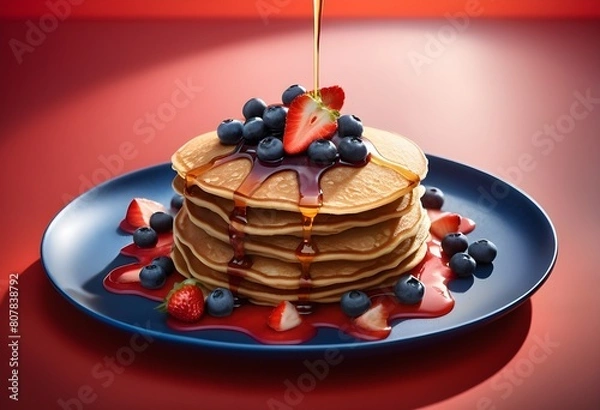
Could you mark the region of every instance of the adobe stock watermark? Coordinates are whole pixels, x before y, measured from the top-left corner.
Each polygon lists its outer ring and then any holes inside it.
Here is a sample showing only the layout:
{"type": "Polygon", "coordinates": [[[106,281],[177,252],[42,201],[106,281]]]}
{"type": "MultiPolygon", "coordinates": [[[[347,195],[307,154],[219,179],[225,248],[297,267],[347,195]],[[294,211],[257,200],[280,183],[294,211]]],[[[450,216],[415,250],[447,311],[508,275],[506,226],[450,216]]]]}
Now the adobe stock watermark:
{"type": "MultiPolygon", "coordinates": [[[[122,141],[114,152],[108,154],[104,153],[97,156],[98,166],[89,174],[82,174],[78,176],[79,185],[77,194],[66,193],[62,195],[61,199],[65,205],[80,195],[94,187],[120,174],[124,170],[126,162],[136,159],[145,146],[153,142],[158,132],[165,129],[176,117],[177,113],[189,106],[189,105],[205,87],[195,85],[192,78],[188,77],[185,81],[178,79],[174,83],[175,87],[169,96],[153,110],[147,112],[133,122],[132,129],[135,138],[122,141]]],[[[94,200],[93,195],[86,199],[94,200]]]]}
{"type": "Polygon", "coordinates": [[[290,4],[292,0],[256,0],[255,5],[256,10],[265,25],[268,25],[270,21],[269,19],[271,15],[278,14],[280,13],[282,9],[286,7],[290,4]]]}
{"type": "Polygon", "coordinates": [[[503,402],[510,398],[517,389],[525,385],[528,379],[533,375],[537,368],[545,363],[549,357],[553,355],[558,347],[560,347],[560,342],[552,340],[547,333],[542,339],[536,335],[532,337],[534,343],[529,349],[524,356],[517,359],[512,366],[503,370],[491,380],[491,389],[493,393],[482,397],[476,402],[476,410],[495,410],[497,402],[503,402]]]}
{"type": "MultiPolygon", "coordinates": [[[[557,146],[568,138],[576,128],[578,123],[587,119],[600,103],[600,96],[593,95],[590,87],[583,91],[575,90],[567,110],[550,122],[546,123],[532,134],[530,138],[532,149],[531,151],[521,153],[516,159],[515,163],[506,167],[498,168],[498,175],[507,182],[518,185],[522,182],[526,174],[533,172],[538,167],[539,161],[555,152],[557,146]]],[[[490,210],[494,209],[500,201],[506,198],[510,191],[507,184],[496,179],[489,187],[479,186],[477,204],[483,208],[490,210]]]]}
{"type": "MultiPolygon", "coordinates": [[[[139,354],[147,350],[154,340],[151,336],[145,333],[133,333],[126,343],[115,351],[113,355],[108,355],[104,357],[92,366],[88,376],[87,383],[81,384],[72,397],[64,398],[58,398],[56,402],[61,410],[84,410],[86,406],[95,402],[98,398],[100,393],[113,385],[118,376],[124,373],[128,367],[132,366],[139,354]]],[[[148,320],[143,328],[150,329],[150,324],[148,320]]]]}
{"type": "Polygon", "coordinates": [[[438,59],[443,56],[449,46],[457,40],[458,36],[469,28],[474,17],[481,16],[484,12],[484,7],[481,3],[486,1],[491,2],[496,0],[466,0],[463,11],[459,11],[454,14],[448,13],[443,14],[448,24],[443,25],[433,34],[426,34],[422,51],[411,50],[407,52],[407,57],[415,73],[419,76],[423,73],[424,67],[431,65],[438,59]]]}
{"type": "Polygon", "coordinates": [[[25,24],[27,29],[23,41],[15,38],[11,38],[8,43],[18,64],[23,64],[24,54],[31,54],[46,41],[48,35],[55,31],[61,22],[65,21],[72,13],[73,6],[79,6],[86,0],[48,0],[44,3],[48,11],[39,18],[37,22],[28,19],[25,24]]]}

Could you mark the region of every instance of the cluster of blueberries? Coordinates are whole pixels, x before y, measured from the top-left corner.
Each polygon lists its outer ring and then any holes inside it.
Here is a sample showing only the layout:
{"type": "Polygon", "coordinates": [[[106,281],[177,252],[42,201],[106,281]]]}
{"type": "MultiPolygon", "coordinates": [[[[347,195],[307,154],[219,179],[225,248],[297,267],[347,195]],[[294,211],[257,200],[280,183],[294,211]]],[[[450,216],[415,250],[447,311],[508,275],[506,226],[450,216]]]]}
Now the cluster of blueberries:
{"type": "MultiPolygon", "coordinates": [[[[173,227],[173,216],[164,212],[156,212],[151,215],[148,226],[141,227],[136,229],[133,234],[133,242],[140,248],[154,248],[158,242],[158,234],[171,232],[173,227]]],[[[175,271],[175,267],[171,258],[167,256],[160,256],[155,258],[147,265],[142,268],[139,275],[141,286],[148,289],[157,289],[162,287],[165,283],[167,277],[175,271]]],[[[180,208],[182,204],[182,196],[176,195],[171,202],[172,207],[176,209],[180,208]]]]}
{"type": "MultiPolygon", "coordinates": [[[[474,273],[478,264],[483,265],[492,263],[497,255],[497,248],[495,244],[487,239],[480,239],[470,243],[466,235],[460,232],[449,233],[442,239],[441,246],[444,253],[450,258],[449,263],[450,269],[459,277],[469,277],[474,273]]],[[[423,205],[426,209],[440,209],[444,202],[444,194],[439,188],[433,187],[427,187],[421,201],[423,205]]]]}
{"type": "MultiPolygon", "coordinates": [[[[225,145],[235,145],[242,141],[250,145],[257,145],[256,152],[259,159],[266,162],[274,162],[279,161],[286,155],[282,139],[285,129],[289,107],[295,98],[306,93],[306,89],[300,85],[296,84],[287,88],[282,95],[282,104],[272,104],[268,105],[260,98],[252,98],[243,105],[242,111],[245,121],[230,118],[224,120],[217,126],[217,135],[221,143],[225,145]]],[[[307,155],[314,162],[320,164],[328,164],[334,162],[338,157],[343,161],[354,164],[363,162],[367,158],[368,150],[361,138],[363,131],[362,121],[356,116],[352,115],[341,115],[337,120],[337,136],[341,138],[337,146],[331,139],[321,138],[312,142],[308,148],[307,155]]]]}

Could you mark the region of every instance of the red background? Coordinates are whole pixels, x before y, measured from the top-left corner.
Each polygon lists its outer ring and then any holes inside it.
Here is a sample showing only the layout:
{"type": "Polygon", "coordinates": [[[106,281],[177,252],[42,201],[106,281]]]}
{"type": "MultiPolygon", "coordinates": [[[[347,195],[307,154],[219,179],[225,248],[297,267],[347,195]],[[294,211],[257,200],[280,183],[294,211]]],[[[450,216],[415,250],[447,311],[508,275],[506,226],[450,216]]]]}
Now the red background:
{"type": "MultiPolygon", "coordinates": [[[[433,1],[413,0],[398,1],[394,0],[327,0],[325,6],[329,17],[435,17],[464,10],[467,4],[472,2],[486,6],[486,17],[591,17],[600,15],[600,4],[595,0],[579,0],[575,1],[555,0],[437,0],[433,1]]],[[[223,0],[215,1],[173,0],[72,0],[76,5],[73,10],[73,17],[94,18],[127,18],[148,17],[161,18],[184,17],[248,17],[252,18],[256,16],[258,7],[273,10],[273,17],[307,17],[312,15],[312,0],[223,0]]],[[[17,18],[41,16],[47,12],[47,0],[0,0],[1,10],[0,17],[17,18]]],[[[59,3],[64,0],[50,0],[51,3],[59,3]]]]}
{"type": "MultiPolygon", "coordinates": [[[[103,179],[168,160],[171,153],[192,136],[213,129],[222,118],[236,114],[247,97],[258,95],[273,102],[290,83],[312,84],[310,18],[280,19],[276,16],[307,15],[309,9],[292,3],[264,21],[254,9],[254,0],[236,8],[202,9],[209,16],[227,12],[221,19],[198,18],[200,2],[170,2],[167,10],[156,8],[159,2],[119,1],[119,8],[87,0],[19,61],[9,46],[12,39],[27,42],[28,18],[47,13],[41,1],[3,2],[0,30],[0,82],[3,98],[0,107],[0,213],[3,217],[0,253],[1,317],[8,322],[8,274],[20,272],[20,402],[8,402],[6,386],[9,373],[6,329],[0,357],[0,399],[3,408],[59,408],[57,400],[73,398],[88,384],[96,396],[84,409],[130,408],[231,408],[266,409],[270,398],[283,401],[287,380],[294,382],[307,371],[303,358],[277,359],[222,355],[155,341],[105,387],[91,373],[97,365],[129,345],[131,336],[102,324],[72,308],[50,285],[39,262],[39,245],[44,228],[67,201],[103,179]],[[202,89],[146,143],[134,125],[169,101],[180,80],[202,89]],[[125,142],[133,145],[136,152],[109,171],[102,158],[118,156],[125,142]],[[157,16],[158,20],[114,19],[110,17],[157,16]],[[186,15],[186,20],[166,18],[186,15]]],[[[521,308],[493,324],[447,342],[374,358],[346,358],[292,408],[429,408],[433,409],[594,408],[600,407],[600,333],[597,262],[599,149],[600,105],[592,105],[586,117],[555,141],[545,133],[542,147],[532,137],[569,114],[577,91],[600,99],[600,23],[593,19],[470,19],[464,30],[448,38],[452,25],[446,18],[392,18],[390,2],[327,2],[322,47],[322,84],[342,84],[348,99],[344,109],[359,114],[366,124],[409,135],[427,151],[495,173],[524,189],[547,210],[559,233],[560,252],[557,266],[547,283],[521,308]],[[410,62],[409,53],[430,54],[433,38],[442,44],[426,64],[417,68],[410,62]],[[532,169],[517,171],[522,157],[529,155],[536,161],[532,169]],[[331,18],[342,14],[374,18],[331,18]]],[[[481,0],[482,16],[540,16],[598,16],[598,2],[521,2],[481,0]]],[[[407,9],[393,8],[394,13],[437,16],[464,10],[464,2],[435,2],[437,9],[415,9],[416,2],[403,2],[407,9]]]]}

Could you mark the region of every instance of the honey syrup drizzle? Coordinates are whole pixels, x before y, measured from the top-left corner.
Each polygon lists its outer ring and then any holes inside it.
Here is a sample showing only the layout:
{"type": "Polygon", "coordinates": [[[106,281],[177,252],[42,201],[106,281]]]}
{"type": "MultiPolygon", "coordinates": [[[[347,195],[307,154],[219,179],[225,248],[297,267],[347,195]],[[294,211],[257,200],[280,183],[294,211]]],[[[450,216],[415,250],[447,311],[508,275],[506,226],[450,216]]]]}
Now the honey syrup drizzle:
{"type": "Polygon", "coordinates": [[[409,182],[408,188],[412,189],[420,183],[421,179],[419,175],[413,172],[406,166],[389,160],[379,153],[379,152],[369,139],[362,137],[363,141],[367,146],[370,160],[374,163],[383,167],[394,170],[396,172],[409,182]]]}
{"type": "Polygon", "coordinates": [[[300,263],[301,267],[300,287],[306,291],[311,288],[311,282],[310,269],[312,262],[319,251],[316,245],[312,239],[312,232],[314,220],[319,211],[319,207],[312,207],[300,206],[300,210],[302,215],[302,240],[296,250],[296,256],[300,263]]]}

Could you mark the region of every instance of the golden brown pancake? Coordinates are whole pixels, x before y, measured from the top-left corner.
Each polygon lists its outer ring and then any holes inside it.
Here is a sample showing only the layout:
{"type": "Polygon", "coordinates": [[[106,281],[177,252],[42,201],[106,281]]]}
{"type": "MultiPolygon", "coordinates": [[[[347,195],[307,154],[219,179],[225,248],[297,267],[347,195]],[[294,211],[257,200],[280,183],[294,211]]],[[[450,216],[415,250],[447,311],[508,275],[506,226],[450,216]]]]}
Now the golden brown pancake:
{"type": "MultiPolygon", "coordinates": [[[[312,286],[324,286],[335,283],[356,281],[373,275],[381,270],[390,269],[398,264],[409,255],[415,252],[425,241],[428,235],[428,224],[417,224],[415,233],[390,250],[387,254],[373,258],[366,257],[356,260],[332,260],[311,263],[309,271],[312,286]]],[[[206,232],[191,223],[184,207],[176,217],[174,228],[174,235],[177,247],[186,246],[195,258],[210,268],[223,273],[229,273],[229,263],[235,255],[230,245],[211,236],[206,232]]],[[[247,268],[235,268],[236,272],[243,272],[243,276],[248,280],[283,289],[298,289],[301,285],[302,268],[299,262],[290,262],[276,258],[259,255],[252,255],[252,265],[247,268]]]]}
{"type": "MultiPolygon", "coordinates": [[[[312,262],[318,262],[328,260],[358,260],[371,259],[388,253],[403,241],[413,236],[425,214],[421,207],[413,206],[407,213],[400,217],[386,220],[386,221],[368,226],[351,228],[332,235],[314,235],[311,240],[318,251],[312,262]]],[[[297,262],[297,250],[303,241],[301,237],[289,235],[246,235],[244,239],[245,253],[267,256],[290,262],[297,262]]],[[[204,208],[189,207],[189,201],[183,212],[187,214],[189,220],[181,217],[179,222],[185,221],[186,226],[178,226],[180,236],[186,236],[186,228],[193,229],[194,225],[202,230],[212,237],[229,245],[229,225],[214,213],[204,208]]]]}
{"type": "MultiPolygon", "coordinates": [[[[323,201],[319,212],[326,214],[351,214],[365,211],[382,206],[400,198],[416,187],[416,183],[409,181],[407,175],[423,179],[427,171],[427,160],[421,149],[409,139],[386,131],[365,127],[363,136],[376,147],[377,153],[372,153],[372,158],[364,167],[353,167],[343,166],[330,168],[321,176],[320,187],[323,193],[323,201]]],[[[297,174],[292,171],[282,171],[265,180],[246,202],[249,207],[297,212],[300,194],[297,174]]],[[[210,132],[193,138],[171,156],[173,167],[184,180],[188,172],[211,164],[214,159],[233,152],[234,148],[220,144],[215,132],[210,132]]],[[[250,172],[252,165],[249,160],[241,158],[215,167],[210,167],[192,182],[208,194],[227,199],[233,200],[236,192],[250,172]]]]}
{"type": "MultiPolygon", "coordinates": [[[[380,223],[392,218],[397,218],[408,212],[415,202],[419,200],[425,190],[422,186],[418,186],[413,191],[390,203],[374,209],[355,214],[338,215],[319,212],[313,222],[312,235],[326,235],[338,233],[344,230],[356,227],[368,226],[380,223]]],[[[248,208],[247,223],[243,225],[239,224],[235,227],[242,232],[257,235],[289,235],[302,236],[302,216],[299,212],[279,211],[272,209],[248,208]]],[[[234,201],[211,195],[194,186],[184,194],[191,204],[187,205],[192,209],[193,205],[211,211],[223,219],[226,223],[230,223],[230,216],[234,208],[234,201]]],[[[173,183],[175,191],[183,195],[185,182],[182,178],[176,177],[173,183]]]]}
{"type": "Polygon", "coordinates": [[[194,257],[190,250],[183,245],[176,247],[172,255],[178,271],[187,277],[193,277],[197,279],[209,290],[219,287],[231,288],[239,295],[257,304],[275,305],[282,300],[325,303],[332,302],[338,302],[343,293],[357,289],[367,290],[372,289],[382,289],[392,285],[400,275],[413,269],[425,256],[427,249],[427,244],[423,242],[423,245],[398,265],[387,270],[383,270],[372,276],[356,281],[306,289],[298,288],[284,289],[265,285],[251,281],[246,278],[237,278],[233,279],[230,275],[219,272],[210,268],[194,257]]]}

